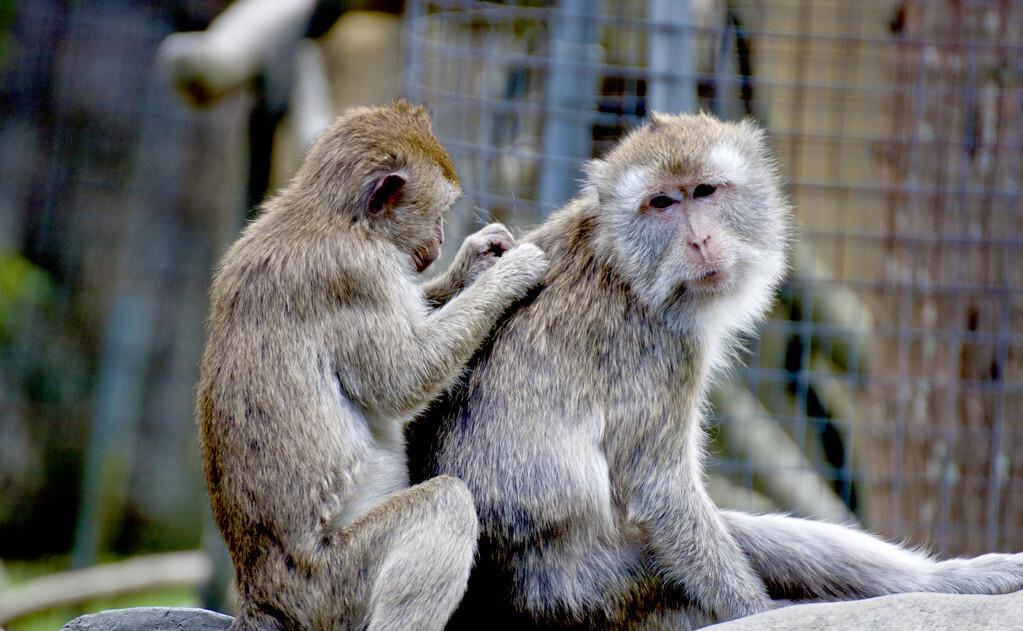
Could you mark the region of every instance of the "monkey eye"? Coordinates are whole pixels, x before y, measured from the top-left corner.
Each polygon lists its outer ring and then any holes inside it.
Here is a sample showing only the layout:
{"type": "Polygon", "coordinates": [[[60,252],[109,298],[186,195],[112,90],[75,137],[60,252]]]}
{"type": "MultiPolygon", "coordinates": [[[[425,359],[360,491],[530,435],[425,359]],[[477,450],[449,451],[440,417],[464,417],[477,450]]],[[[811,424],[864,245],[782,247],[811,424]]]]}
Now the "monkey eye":
{"type": "Polygon", "coordinates": [[[699,184],[693,189],[692,196],[694,198],[706,197],[712,195],[716,190],[716,186],[711,185],[707,184],[699,184]]]}
{"type": "Polygon", "coordinates": [[[666,195],[657,195],[650,199],[649,204],[652,208],[662,209],[667,208],[676,203],[676,200],[666,195]]]}

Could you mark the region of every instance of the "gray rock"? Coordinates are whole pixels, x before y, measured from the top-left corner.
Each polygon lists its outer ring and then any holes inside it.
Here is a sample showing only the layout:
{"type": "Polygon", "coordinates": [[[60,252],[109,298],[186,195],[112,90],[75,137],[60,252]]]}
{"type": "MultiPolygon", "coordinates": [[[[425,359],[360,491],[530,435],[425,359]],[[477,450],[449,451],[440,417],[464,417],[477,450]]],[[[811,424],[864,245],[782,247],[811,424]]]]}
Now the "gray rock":
{"type": "MultiPolygon", "coordinates": [[[[919,593],[894,595],[860,601],[797,605],[709,627],[712,631],[1023,631],[1023,591],[1002,596],[929,594],[919,593]]],[[[233,617],[201,609],[151,607],[110,610],[75,618],[65,625],[61,631],[228,631],[233,617]]]]}
{"type": "Polygon", "coordinates": [[[737,620],[707,627],[711,631],[821,631],[825,630],[862,631],[1023,631],[1023,591],[1012,594],[999,596],[979,595],[956,595],[925,593],[899,594],[858,601],[796,605],[737,620]]]}
{"type": "Polygon", "coordinates": [[[233,621],[233,617],[202,609],[185,608],[145,607],[108,610],[75,618],[62,627],[62,631],[227,631],[233,621]]]}

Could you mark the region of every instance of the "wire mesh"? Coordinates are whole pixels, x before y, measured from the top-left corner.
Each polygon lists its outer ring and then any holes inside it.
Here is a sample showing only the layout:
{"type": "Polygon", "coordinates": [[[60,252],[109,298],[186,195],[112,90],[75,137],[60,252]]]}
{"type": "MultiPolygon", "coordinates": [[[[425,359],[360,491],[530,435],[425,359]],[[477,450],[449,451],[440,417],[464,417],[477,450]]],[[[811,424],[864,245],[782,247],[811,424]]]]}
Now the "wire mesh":
{"type": "Polygon", "coordinates": [[[601,154],[653,109],[711,111],[727,119],[754,116],[770,131],[799,218],[800,234],[791,277],[770,320],[751,344],[745,364],[721,387],[711,433],[717,438],[710,486],[720,501],[744,508],[787,510],[841,519],[844,509],[875,531],[951,554],[1023,549],[1023,206],[1019,182],[1023,171],[1023,3],[963,1],[718,0],[597,2],[578,1],[489,3],[465,1],[409,2],[405,88],[411,98],[431,104],[435,130],[455,157],[467,194],[453,228],[465,232],[484,216],[524,227],[538,222],[577,190],[581,162],[601,154]]]}

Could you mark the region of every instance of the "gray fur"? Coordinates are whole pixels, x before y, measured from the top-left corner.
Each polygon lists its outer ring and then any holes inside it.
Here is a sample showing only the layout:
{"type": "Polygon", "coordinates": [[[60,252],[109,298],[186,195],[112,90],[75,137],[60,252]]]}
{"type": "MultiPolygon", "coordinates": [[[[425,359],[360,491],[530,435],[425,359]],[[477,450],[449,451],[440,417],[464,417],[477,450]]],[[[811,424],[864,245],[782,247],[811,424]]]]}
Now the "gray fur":
{"type": "Polygon", "coordinates": [[[839,600],[871,597],[902,592],[938,592],[960,594],[1003,594],[1023,589],[1023,554],[988,554],[973,558],[937,561],[925,553],[896,546],[854,528],[779,515],[751,515],[723,510],[721,515],[775,598],[794,600],[839,600]]]}
{"type": "Polygon", "coordinates": [[[718,511],[704,489],[701,421],[707,383],[728,358],[737,336],[761,319],[781,278],[792,217],[762,133],[749,123],[728,124],[708,116],[659,116],[626,138],[606,159],[591,162],[582,194],[525,238],[546,251],[552,263],[541,287],[503,321],[471,363],[463,384],[432,405],[413,427],[413,459],[417,476],[449,474],[463,479],[474,496],[481,526],[480,556],[467,593],[449,628],[573,629],[689,629],[773,607],[769,596],[850,597],[908,589],[950,589],[996,592],[1019,586],[1019,559],[997,557],[998,572],[936,565],[918,555],[836,527],[780,517],[756,517],[718,511]],[[692,194],[701,182],[718,186],[715,194],[697,199],[692,194]],[[654,197],[668,193],[678,202],[662,211],[654,197]]]}

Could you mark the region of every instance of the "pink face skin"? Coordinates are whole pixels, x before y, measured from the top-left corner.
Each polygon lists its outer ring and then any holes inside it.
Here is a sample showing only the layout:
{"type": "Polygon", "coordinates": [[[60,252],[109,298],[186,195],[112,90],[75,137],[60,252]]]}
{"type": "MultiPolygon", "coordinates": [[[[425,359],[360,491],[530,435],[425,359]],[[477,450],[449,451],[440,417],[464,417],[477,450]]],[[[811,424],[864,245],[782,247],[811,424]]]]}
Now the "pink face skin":
{"type": "Polygon", "coordinates": [[[641,209],[645,213],[655,214],[667,222],[673,224],[688,273],[687,287],[693,290],[713,291],[723,288],[728,282],[733,262],[727,247],[727,237],[719,224],[719,219],[716,215],[719,199],[727,185],[702,183],[675,184],[663,187],[661,191],[650,196],[641,209]]]}

